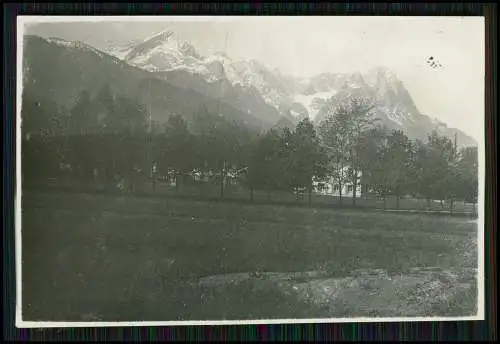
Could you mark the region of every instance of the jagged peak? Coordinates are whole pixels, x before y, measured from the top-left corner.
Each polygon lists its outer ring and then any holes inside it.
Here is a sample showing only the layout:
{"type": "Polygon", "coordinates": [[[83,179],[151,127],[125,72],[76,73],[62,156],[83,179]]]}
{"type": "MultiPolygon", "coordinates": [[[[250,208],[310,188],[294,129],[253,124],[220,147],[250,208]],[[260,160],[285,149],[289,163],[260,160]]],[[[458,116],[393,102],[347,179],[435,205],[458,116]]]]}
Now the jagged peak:
{"type": "Polygon", "coordinates": [[[140,55],[148,51],[164,46],[168,49],[178,49],[183,53],[200,59],[200,56],[197,52],[195,48],[187,41],[178,38],[173,31],[169,30],[163,30],[146,39],[136,46],[130,51],[126,57],[126,60],[130,60],[135,58],[140,55]]]}
{"type": "Polygon", "coordinates": [[[159,32],[158,32],[151,36],[143,40],[145,42],[153,40],[160,40],[167,41],[170,37],[174,36],[174,32],[170,30],[163,30],[159,32]]]}
{"type": "Polygon", "coordinates": [[[385,66],[376,66],[363,73],[363,77],[368,85],[372,87],[378,88],[382,87],[384,90],[386,87],[395,88],[393,87],[399,88],[399,85],[402,84],[397,74],[391,69],[385,66]]]}
{"type": "Polygon", "coordinates": [[[173,31],[169,30],[163,30],[144,40],[143,43],[153,43],[174,42],[180,48],[184,50],[196,51],[195,50],[195,48],[187,41],[179,38],[173,31]]]}
{"type": "Polygon", "coordinates": [[[217,61],[225,64],[232,63],[233,63],[232,59],[226,54],[223,52],[222,52],[218,51],[220,52],[215,52],[215,53],[205,58],[206,61],[209,62],[217,61]]]}

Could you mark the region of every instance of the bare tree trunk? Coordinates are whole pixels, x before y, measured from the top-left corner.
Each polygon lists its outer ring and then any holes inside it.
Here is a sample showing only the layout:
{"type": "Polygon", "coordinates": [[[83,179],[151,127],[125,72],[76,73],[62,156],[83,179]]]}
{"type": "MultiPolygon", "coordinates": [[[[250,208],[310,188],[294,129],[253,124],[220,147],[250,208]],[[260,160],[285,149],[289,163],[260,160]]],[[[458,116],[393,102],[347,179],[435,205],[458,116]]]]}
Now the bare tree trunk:
{"type": "Polygon", "coordinates": [[[450,214],[453,214],[454,200],[453,196],[451,196],[450,199],[450,214]]]}
{"type": "MultiPolygon", "coordinates": [[[[342,156],[337,153],[337,159],[339,159],[340,163],[337,163],[337,167],[338,171],[336,172],[340,173],[339,184],[338,182],[339,188],[339,204],[342,205],[342,189],[344,178],[344,169],[343,160],[342,156]]],[[[342,145],[340,148],[340,152],[344,152],[343,147],[342,145]]]]}
{"type": "Polygon", "coordinates": [[[223,198],[224,196],[224,170],[225,169],[221,168],[220,173],[220,197],[223,198]]]}
{"type": "Polygon", "coordinates": [[[353,185],[353,192],[352,203],[354,207],[356,205],[357,187],[357,172],[358,171],[354,170],[353,185]]]}

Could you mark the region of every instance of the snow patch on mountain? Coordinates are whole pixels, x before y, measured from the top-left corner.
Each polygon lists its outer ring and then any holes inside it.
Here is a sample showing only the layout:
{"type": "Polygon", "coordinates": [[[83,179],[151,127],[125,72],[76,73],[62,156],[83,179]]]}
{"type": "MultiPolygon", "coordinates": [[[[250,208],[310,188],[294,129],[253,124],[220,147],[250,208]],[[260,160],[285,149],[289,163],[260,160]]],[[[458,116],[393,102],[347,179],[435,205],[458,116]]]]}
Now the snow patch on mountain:
{"type": "Polygon", "coordinates": [[[234,61],[225,54],[221,52],[205,57],[198,54],[193,46],[177,37],[170,31],[164,31],[150,37],[133,47],[124,58],[129,64],[154,72],[185,71],[191,74],[200,76],[210,83],[227,79],[231,85],[245,89],[250,94],[257,91],[265,102],[280,111],[288,112],[295,117],[303,117],[305,110],[310,118],[314,119],[319,111],[326,102],[340,91],[358,93],[375,97],[377,102],[381,104],[378,110],[385,113],[386,117],[398,125],[403,125],[412,116],[410,111],[402,106],[396,106],[400,89],[400,83],[397,75],[388,69],[381,67],[372,69],[365,73],[325,73],[309,78],[296,78],[282,75],[278,70],[272,69],[255,60],[243,61],[234,61]],[[295,104],[299,104],[304,108],[298,109],[295,104]]]}
{"type": "Polygon", "coordinates": [[[166,40],[171,36],[174,34],[171,30],[163,30],[159,32],[157,32],[148,37],[144,39],[144,43],[145,42],[151,41],[157,39],[166,40]]]}
{"type": "Polygon", "coordinates": [[[126,56],[127,56],[130,51],[129,49],[123,48],[118,48],[114,50],[110,50],[109,53],[114,56],[120,59],[120,60],[124,60],[126,56]]]}
{"type": "Polygon", "coordinates": [[[77,49],[91,51],[100,57],[103,57],[103,52],[97,49],[82,42],[78,41],[68,41],[60,38],[52,37],[51,37],[46,39],[47,42],[56,44],[63,47],[70,48],[75,48],[77,49]]]}
{"type": "Polygon", "coordinates": [[[398,125],[402,126],[404,125],[405,117],[403,114],[389,107],[385,106],[378,106],[377,110],[385,114],[389,120],[390,120],[398,125]]]}
{"type": "Polygon", "coordinates": [[[196,51],[194,47],[187,42],[179,39],[175,37],[173,32],[169,31],[163,31],[134,46],[124,57],[125,61],[132,65],[143,68],[147,65],[152,65],[161,71],[165,71],[172,70],[176,68],[185,67],[188,69],[195,69],[200,63],[200,56],[196,51]]]}
{"type": "Polygon", "coordinates": [[[56,44],[60,46],[67,47],[76,47],[76,45],[74,41],[67,41],[63,39],[55,37],[50,37],[45,39],[47,42],[56,44]]]}
{"type": "Polygon", "coordinates": [[[107,53],[121,60],[124,60],[127,55],[128,55],[135,45],[136,45],[140,42],[134,41],[130,41],[124,44],[118,44],[112,41],[108,41],[106,44],[107,48],[105,50],[107,53]]]}
{"type": "Polygon", "coordinates": [[[128,50],[124,48],[119,49],[112,47],[108,52],[134,66],[153,72],[185,71],[191,74],[200,76],[210,83],[222,80],[227,80],[234,86],[238,86],[249,90],[256,89],[267,104],[277,108],[288,95],[284,90],[285,81],[280,80],[279,76],[256,60],[246,61],[233,61],[225,54],[221,52],[206,57],[202,56],[186,41],[179,39],[172,31],[163,31],[148,38],[128,50]]]}
{"type": "Polygon", "coordinates": [[[428,132],[430,127],[441,129],[443,125],[438,121],[434,121],[419,112],[410,95],[396,73],[385,67],[377,67],[362,73],[324,73],[308,78],[300,78],[284,75],[279,70],[270,68],[255,60],[233,60],[221,52],[206,56],[200,55],[192,45],[178,37],[172,31],[163,31],[148,38],[141,42],[121,48],[111,47],[108,52],[132,65],[153,72],[183,71],[201,77],[209,83],[221,82],[226,85],[230,84],[245,100],[238,100],[240,108],[245,112],[250,103],[255,105],[263,101],[276,109],[285,117],[290,115],[298,119],[306,115],[315,120],[320,120],[325,113],[326,107],[335,106],[351,97],[361,97],[374,99],[378,116],[392,127],[412,127],[412,132],[428,132]]]}

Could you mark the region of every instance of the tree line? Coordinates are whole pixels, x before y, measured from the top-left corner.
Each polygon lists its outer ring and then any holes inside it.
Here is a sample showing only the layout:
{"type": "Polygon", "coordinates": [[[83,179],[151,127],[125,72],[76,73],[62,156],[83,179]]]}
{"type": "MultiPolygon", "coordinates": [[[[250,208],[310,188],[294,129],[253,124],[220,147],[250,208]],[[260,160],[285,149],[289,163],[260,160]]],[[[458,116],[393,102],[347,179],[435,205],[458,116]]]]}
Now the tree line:
{"type": "Polygon", "coordinates": [[[146,108],[131,98],[114,94],[106,85],[92,97],[84,90],[69,110],[59,108],[49,101],[36,102],[28,92],[23,95],[22,115],[23,143],[23,177],[27,179],[68,176],[82,180],[102,179],[110,181],[119,176],[133,183],[146,179],[155,184],[161,175],[173,179],[177,190],[190,179],[210,180],[220,186],[220,197],[224,197],[225,188],[229,180],[235,179],[247,188],[252,199],[256,190],[265,192],[270,199],[272,192],[293,192],[297,198],[307,194],[310,203],[312,193],[331,183],[340,191],[339,201],[343,203],[342,189],[347,184],[351,185],[354,194],[351,200],[354,205],[359,182],[363,194],[374,193],[385,200],[387,196],[395,197],[399,208],[399,199],[404,196],[437,200],[449,200],[452,208],[455,200],[477,203],[477,147],[457,148],[456,142],[435,132],[429,134],[427,142],[411,140],[401,131],[389,130],[379,123],[373,114],[374,104],[368,99],[354,98],[338,106],[329,108],[323,121],[316,125],[308,118],[303,119],[293,128],[273,128],[260,133],[241,122],[229,120],[204,108],[199,110],[188,123],[181,114],[170,114],[164,126],[152,121],[146,108]]]}

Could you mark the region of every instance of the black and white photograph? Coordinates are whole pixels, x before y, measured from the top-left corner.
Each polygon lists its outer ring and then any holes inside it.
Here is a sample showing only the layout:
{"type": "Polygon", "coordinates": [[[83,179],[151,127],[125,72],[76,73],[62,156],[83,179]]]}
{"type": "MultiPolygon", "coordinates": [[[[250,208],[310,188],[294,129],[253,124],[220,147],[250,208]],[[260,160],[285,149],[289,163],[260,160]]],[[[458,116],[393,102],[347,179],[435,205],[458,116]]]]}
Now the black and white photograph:
{"type": "Polygon", "coordinates": [[[17,85],[16,276],[17,280],[16,323],[19,327],[230,324],[461,320],[484,320],[485,34],[484,17],[242,16],[115,16],[19,16],[17,24],[17,85]]]}

